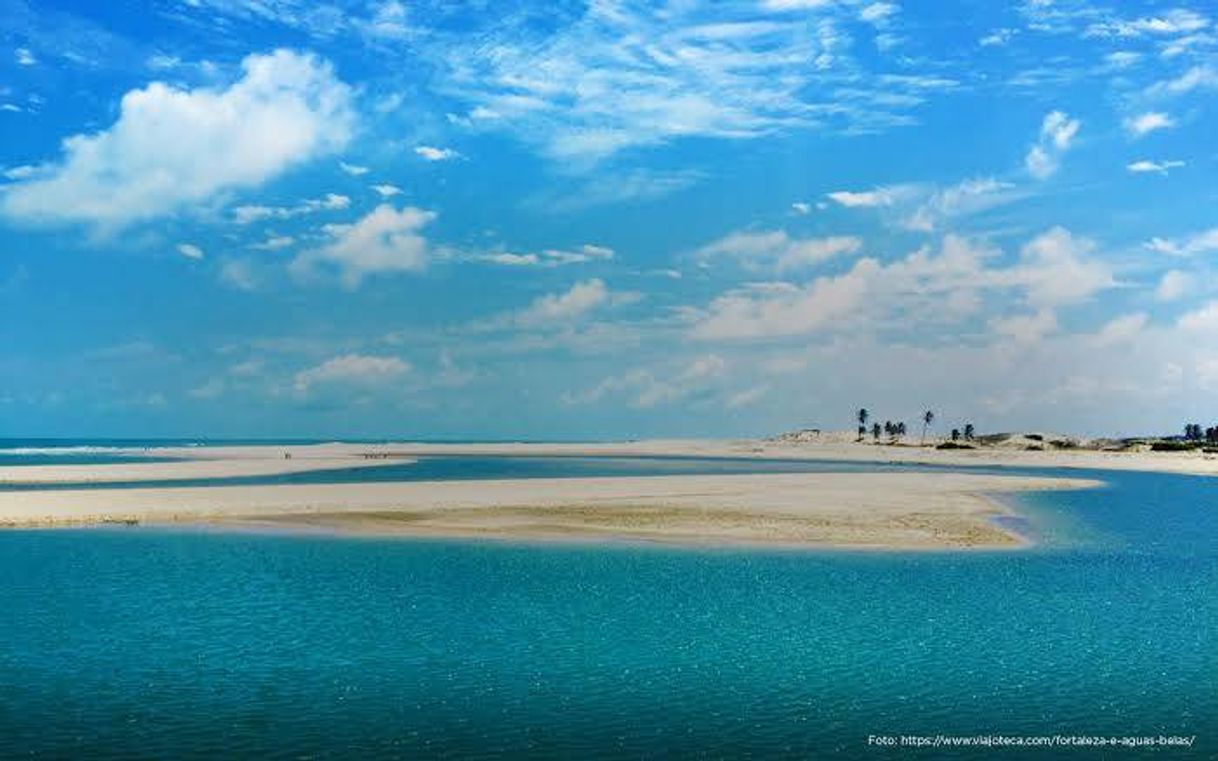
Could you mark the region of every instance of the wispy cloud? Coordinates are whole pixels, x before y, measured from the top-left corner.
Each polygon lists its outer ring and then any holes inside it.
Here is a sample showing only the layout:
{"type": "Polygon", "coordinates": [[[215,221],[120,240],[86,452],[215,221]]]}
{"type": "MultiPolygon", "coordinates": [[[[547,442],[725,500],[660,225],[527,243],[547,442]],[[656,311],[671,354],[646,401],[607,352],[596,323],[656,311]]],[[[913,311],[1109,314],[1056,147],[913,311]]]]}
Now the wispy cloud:
{"type": "MultiPolygon", "coordinates": [[[[476,52],[455,40],[447,41],[444,54],[451,74],[449,90],[470,105],[458,119],[476,129],[510,130],[556,159],[595,161],[632,148],[659,144],[683,137],[752,138],[793,129],[818,127],[870,131],[909,122],[908,112],[923,102],[928,92],[955,85],[947,78],[903,75],[865,77],[849,54],[848,10],[833,3],[807,4],[811,12],[797,14],[777,4],[700,6],[681,2],[656,4],[616,0],[595,3],[546,32],[520,24],[478,39],[476,52]]],[[[876,24],[896,13],[893,4],[875,3],[861,11],[876,24]]]]}
{"type": "Polygon", "coordinates": [[[1025,160],[1025,165],[1029,173],[1037,179],[1047,179],[1057,172],[1062,158],[1072,145],[1081,125],[1079,120],[1070,118],[1064,111],[1052,111],[1044,117],[1037,140],[1028,151],[1025,160]]]}
{"type": "Polygon", "coordinates": [[[1157,130],[1167,129],[1176,126],[1175,120],[1168,113],[1151,111],[1143,113],[1125,120],[1124,125],[1127,131],[1135,137],[1140,137],[1157,130]]]}
{"type": "Polygon", "coordinates": [[[1126,169],[1132,173],[1155,173],[1163,175],[1168,174],[1169,170],[1185,166],[1185,162],[1177,160],[1154,161],[1150,160],[1139,160],[1127,164],[1126,169]]]}
{"type": "Polygon", "coordinates": [[[241,226],[267,220],[283,220],[324,211],[344,210],[350,207],[351,199],[347,196],[331,192],[320,198],[308,199],[291,206],[239,205],[232,210],[232,220],[241,226]]]}
{"type": "Polygon", "coordinates": [[[425,145],[420,145],[413,150],[419,157],[427,161],[432,162],[449,161],[460,157],[460,153],[455,150],[447,148],[442,148],[425,145]]]}

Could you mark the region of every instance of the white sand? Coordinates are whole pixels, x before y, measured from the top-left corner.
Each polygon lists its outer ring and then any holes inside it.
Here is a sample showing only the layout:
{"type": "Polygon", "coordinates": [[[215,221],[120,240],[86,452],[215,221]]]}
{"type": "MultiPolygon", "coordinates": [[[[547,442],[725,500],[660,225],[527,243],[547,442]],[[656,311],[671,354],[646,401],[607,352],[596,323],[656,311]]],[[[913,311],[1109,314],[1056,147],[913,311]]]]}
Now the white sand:
{"type": "Polygon", "coordinates": [[[489,481],[57,490],[0,492],[0,524],[11,526],[60,526],[109,522],[175,522],[289,526],[364,533],[424,536],[475,536],[550,539],[622,539],[690,543],[762,543],[879,548],[1018,547],[1020,538],[989,520],[1006,511],[985,494],[1036,489],[1087,488],[1093,481],[943,473],[808,474],[718,475],[489,481]]]}
{"type": "Polygon", "coordinates": [[[29,465],[0,467],[0,483],[17,484],[75,483],[103,483],[223,478],[275,475],[301,472],[382,466],[414,462],[412,458],[379,456],[374,459],[365,456],[366,452],[343,445],[320,445],[300,447],[269,447],[166,448],[133,451],[132,454],[183,459],[169,462],[131,462],[100,464],[29,465]]]}
{"type": "Polygon", "coordinates": [[[1218,456],[1196,452],[1099,451],[1090,449],[1031,451],[1001,445],[970,450],[938,450],[932,445],[881,445],[854,442],[854,433],[827,432],[813,441],[739,440],[655,440],[631,442],[552,444],[505,443],[491,444],[434,444],[430,443],[352,444],[337,443],[297,446],[253,446],[157,448],[132,452],[153,457],[180,457],[182,461],[91,465],[0,466],[0,483],[89,483],[167,480],[268,475],[319,470],[399,464],[423,455],[563,456],[662,456],[741,457],[862,462],[1025,467],[1147,471],[1218,475],[1218,456]]]}

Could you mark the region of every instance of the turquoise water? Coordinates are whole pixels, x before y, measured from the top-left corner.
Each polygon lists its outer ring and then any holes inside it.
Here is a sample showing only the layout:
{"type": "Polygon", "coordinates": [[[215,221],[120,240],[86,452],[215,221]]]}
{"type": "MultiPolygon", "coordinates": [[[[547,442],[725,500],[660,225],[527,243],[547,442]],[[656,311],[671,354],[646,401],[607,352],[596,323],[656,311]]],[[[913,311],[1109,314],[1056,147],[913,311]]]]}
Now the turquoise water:
{"type": "Polygon", "coordinates": [[[668,549],[649,546],[563,546],[125,529],[0,532],[0,756],[180,757],[191,756],[347,757],[444,755],[853,757],[897,754],[867,748],[868,734],[1011,734],[1196,735],[1194,748],[1161,755],[1206,758],[1218,753],[1218,481],[1181,476],[1106,472],[1105,490],[1023,496],[1018,500],[1043,544],[1028,552],[922,554],[668,549]]]}

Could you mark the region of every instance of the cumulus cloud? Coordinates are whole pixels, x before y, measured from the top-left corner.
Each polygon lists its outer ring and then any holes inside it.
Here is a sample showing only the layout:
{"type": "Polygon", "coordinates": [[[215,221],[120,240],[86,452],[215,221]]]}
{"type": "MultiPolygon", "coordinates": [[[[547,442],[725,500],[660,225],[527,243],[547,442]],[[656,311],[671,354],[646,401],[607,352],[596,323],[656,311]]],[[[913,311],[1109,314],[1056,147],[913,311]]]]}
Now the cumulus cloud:
{"type": "Polygon", "coordinates": [[[1081,121],[1070,118],[1064,111],[1052,111],[1044,117],[1037,140],[1029,150],[1025,158],[1025,165],[1029,173],[1037,179],[1046,179],[1057,172],[1062,157],[1070,148],[1081,126],[1081,121]]]}
{"type": "Polygon", "coordinates": [[[838,256],[857,252],[862,246],[861,238],[851,236],[836,236],[820,238],[795,238],[782,230],[768,231],[740,231],[732,233],[697,250],[694,256],[705,262],[726,258],[734,259],[747,267],[773,269],[780,272],[810,266],[838,256]]]}
{"type": "Polygon", "coordinates": [[[1186,273],[1179,270],[1168,270],[1161,278],[1155,292],[1156,299],[1163,302],[1170,302],[1178,300],[1190,290],[1192,283],[1192,278],[1186,273]]]}
{"type": "Polygon", "coordinates": [[[431,248],[421,230],[436,217],[435,213],[408,206],[399,211],[387,204],[382,204],[365,216],[350,225],[326,225],[325,230],[332,240],[327,245],[302,253],[293,263],[293,269],[297,274],[307,276],[319,268],[332,268],[338,271],[345,286],[356,289],[367,276],[384,273],[418,272],[426,267],[431,248]]]}
{"type": "Polygon", "coordinates": [[[330,64],[316,57],[282,50],[269,55],[251,55],[242,62],[242,77],[227,88],[181,89],[160,81],[127,93],[121,100],[118,119],[109,127],[94,134],[80,134],[65,139],[60,160],[40,166],[38,175],[0,189],[0,212],[12,219],[36,223],[84,222],[115,227],[168,214],[208,201],[225,192],[256,187],[292,167],[341,148],[348,142],[354,122],[350,88],[336,77],[330,64]]]}
{"type": "Polygon", "coordinates": [[[344,162],[340,162],[339,165],[341,170],[348,175],[357,177],[367,174],[370,170],[368,167],[344,162]]]}
{"type": "Polygon", "coordinates": [[[1212,335],[1218,335],[1218,301],[1211,301],[1197,309],[1186,313],[1179,318],[1177,323],[1178,327],[1188,331],[1206,333],[1212,335]]]}
{"type": "Polygon", "coordinates": [[[1041,309],[1034,313],[1013,316],[991,320],[990,325],[993,332],[997,335],[1011,340],[1018,344],[1028,344],[1037,342],[1057,330],[1058,325],[1056,315],[1050,309],[1041,309]]]}
{"type": "Polygon", "coordinates": [[[390,198],[403,192],[400,188],[391,184],[383,183],[371,186],[372,190],[383,198],[390,198]]]}
{"type": "Polygon", "coordinates": [[[1109,266],[1100,259],[1092,256],[1096,248],[1094,241],[1074,235],[1063,227],[1056,227],[1033,239],[1021,249],[1021,263],[1007,274],[1009,282],[1024,289],[1028,301],[1034,305],[1055,306],[1082,301],[1101,291],[1112,287],[1116,284],[1109,266]]]}
{"type": "Polygon", "coordinates": [[[392,380],[410,372],[411,366],[399,358],[390,356],[373,356],[357,354],[348,354],[331,358],[320,364],[297,373],[294,378],[295,389],[299,392],[305,392],[315,386],[323,384],[377,384],[392,380]]]}
{"type": "Polygon", "coordinates": [[[515,314],[515,323],[524,326],[543,326],[564,325],[598,308],[610,303],[612,294],[601,279],[589,279],[575,284],[565,292],[545,295],[537,298],[527,308],[515,314]]]}
{"type": "Polygon", "coordinates": [[[1147,314],[1142,312],[1117,317],[1104,324],[1091,338],[1091,342],[1096,346],[1105,347],[1127,342],[1137,337],[1148,324],[1149,318],[1147,314]]]}
{"type": "MultiPolygon", "coordinates": [[[[1016,262],[1006,267],[992,266],[1000,252],[953,235],[946,236],[938,253],[923,248],[886,265],[873,258],[859,259],[850,270],[838,275],[819,277],[804,285],[781,282],[747,284],[714,299],[707,308],[693,315],[692,336],[707,340],[760,338],[798,335],[844,329],[863,331],[885,326],[904,331],[929,322],[952,322],[979,311],[985,294],[1011,293],[1036,311],[1036,326],[1048,322],[1040,313],[1083,301],[1116,283],[1108,266],[1094,255],[1095,243],[1057,227],[1027,242],[1016,262]]],[[[1008,333],[1025,323],[1013,322],[1008,333]]]]}

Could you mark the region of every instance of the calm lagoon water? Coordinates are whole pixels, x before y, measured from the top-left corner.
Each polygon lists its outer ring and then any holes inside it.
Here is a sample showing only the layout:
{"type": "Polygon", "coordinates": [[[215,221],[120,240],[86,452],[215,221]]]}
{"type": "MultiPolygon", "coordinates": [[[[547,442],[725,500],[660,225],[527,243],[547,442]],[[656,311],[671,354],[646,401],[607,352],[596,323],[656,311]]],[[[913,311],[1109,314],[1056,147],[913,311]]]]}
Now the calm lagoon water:
{"type": "Polygon", "coordinates": [[[1104,472],[1105,490],[1026,495],[1017,500],[1043,544],[1027,552],[885,553],[675,549],[647,546],[536,545],[130,529],[0,532],[0,755],[120,757],[416,757],[421,755],[862,757],[896,755],[866,747],[868,734],[1013,734],[1196,735],[1194,748],[1155,755],[1206,758],[1218,756],[1218,481],[1180,476],[1104,472]]]}

